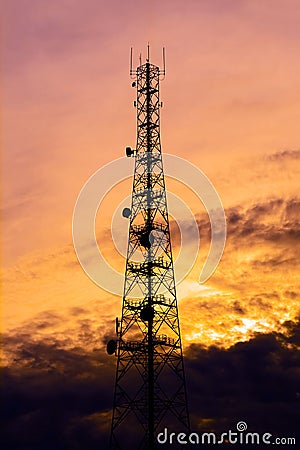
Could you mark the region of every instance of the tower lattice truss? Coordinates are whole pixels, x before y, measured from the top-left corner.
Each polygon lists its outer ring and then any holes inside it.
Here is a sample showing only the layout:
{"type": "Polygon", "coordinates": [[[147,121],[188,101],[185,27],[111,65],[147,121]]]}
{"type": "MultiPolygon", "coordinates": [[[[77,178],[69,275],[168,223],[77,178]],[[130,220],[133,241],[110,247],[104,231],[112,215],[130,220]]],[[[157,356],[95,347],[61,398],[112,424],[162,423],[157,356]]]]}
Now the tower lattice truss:
{"type": "Polygon", "coordinates": [[[129,230],[122,313],[121,320],[116,319],[117,340],[108,342],[108,352],[117,354],[117,364],[110,443],[110,448],[127,449],[152,449],[161,447],[157,442],[157,435],[167,427],[169,432],[188,432],[189,425],[182,351],[170,234],[160,138],[160,109],[162,105],[159,98],[159,83],[164,72],[148,60],[130,72],[134,80],[131,86],[136,87],[137,98],[134,103],[137,109],[137,143],[136,150],[126,147],[127,156],[133,156],[135,161],[131,210],[127,210],[129,222],[129,230]]]}

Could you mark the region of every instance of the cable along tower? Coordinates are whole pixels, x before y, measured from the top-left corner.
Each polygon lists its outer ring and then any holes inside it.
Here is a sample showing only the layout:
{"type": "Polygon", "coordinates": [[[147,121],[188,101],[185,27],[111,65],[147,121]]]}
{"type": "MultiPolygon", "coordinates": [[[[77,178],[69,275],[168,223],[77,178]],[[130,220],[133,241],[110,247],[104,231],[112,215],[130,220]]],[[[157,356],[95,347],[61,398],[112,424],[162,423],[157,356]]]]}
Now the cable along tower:
{"type": "Polygon", "coordinates": [[[167,427],[169,432],[189,432],[189,421],[178,312],[164,175],[160,138],[160,108],[159,87],[160,81],[165,75],[165,58],[163,49],[163,70],[149,62],[149,45],[146,63],[142,64],[141,57],[139,66],[133,70],[132,65],[132,49],[130,73],[137,96],[134,105],[137,110],[137,139],[136,150],[126,147],[126,155],[135,159],[131,209],[127,208],[123,209],[123,216],[129,218],[129,233],[121,320],[116,319],[116,329],[117,339],[109,341],[107,345],[108,354],[117,354],[117,364],[110,441],[110,449],[153,449],[161,447],[157,442],[157,435],[167,427]]]}

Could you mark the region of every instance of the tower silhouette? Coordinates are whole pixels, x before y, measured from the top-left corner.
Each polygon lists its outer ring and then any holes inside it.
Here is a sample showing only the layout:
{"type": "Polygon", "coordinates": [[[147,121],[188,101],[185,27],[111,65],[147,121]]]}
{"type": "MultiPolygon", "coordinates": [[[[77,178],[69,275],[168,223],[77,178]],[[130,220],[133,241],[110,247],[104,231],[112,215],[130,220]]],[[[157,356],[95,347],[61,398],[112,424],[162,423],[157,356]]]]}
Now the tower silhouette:
{"type": "Polygon", "coordinates": [[[165,75],[165,58],[163,49],[163,70],[149,62],[149,45],[146,61],[143,65],[140,57],[140,66],[133,70],[132,65],[132,50],[130,73],[133,80],[132,86],[136,88],[137,97],[134,103],[137,109],[137,139],[136,150],[126,147],[126,155],[135,159],[131,207],[123,209],[123,216],[129,218],[129,233],[121,320],[116,319],[116,329],[117,339],[109,341],[107,345],[108,354],[117,354],[117,364],[110,441],[110,449],[153,449],[160,447],[157,443],[157,434],[168,428],[169,432],[189,432],[189,422],[183,361],[170,233],[160,137],[160,108],[159,87],[160,81],[165,75]]]}

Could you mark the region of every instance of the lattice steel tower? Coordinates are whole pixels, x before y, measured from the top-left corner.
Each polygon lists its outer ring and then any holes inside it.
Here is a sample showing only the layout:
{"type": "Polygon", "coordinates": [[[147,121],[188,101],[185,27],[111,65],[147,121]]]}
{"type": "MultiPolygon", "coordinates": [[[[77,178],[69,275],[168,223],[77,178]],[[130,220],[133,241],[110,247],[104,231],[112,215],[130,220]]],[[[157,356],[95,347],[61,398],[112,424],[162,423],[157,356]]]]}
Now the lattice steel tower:
{"type": "Polygon", "coordinates": [[[160,137],[160,116],[159,81],[165,74],[165,62],[163,70],[149,62],[149,47],[145,64],[140,63],[136,70],[132,70],[132,52],[130,74],[134,80],[131,86],[136,87],[137,98],[134,104],[137,109],[137,140],[136,151],[127,146],[126,151],[127,157],[134,156],[135,162],[131,209],[127,208],[123,209],[123,215],[129,219],[129,234],[121,321],[116,319],[117,340],[109,341],[107,348],[108,354],[117,354],[117,364],[110,443],[110,449],[154,449],[161,446],[157,444],[156,435],[168,427],[169,432],[189,432],[189,424],[185,380],[171,245],[160,137]]]}

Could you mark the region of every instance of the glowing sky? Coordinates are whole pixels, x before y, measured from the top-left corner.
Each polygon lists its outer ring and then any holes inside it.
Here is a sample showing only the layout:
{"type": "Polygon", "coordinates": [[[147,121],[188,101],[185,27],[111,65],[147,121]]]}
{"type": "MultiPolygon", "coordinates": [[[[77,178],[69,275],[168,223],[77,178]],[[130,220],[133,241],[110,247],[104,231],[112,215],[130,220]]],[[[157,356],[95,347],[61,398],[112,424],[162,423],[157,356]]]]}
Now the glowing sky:
{"type": "MultiPolygon", "coordinates": [[[[2,149],[3,288],[2,329],[10,340],[5,349],[5,364],[10,366],[20,345],[28,340],[59,343],[61,348],[103,348],[101,340],[113,333],[114,319],[121,312],[121,299],[106,292],[92,283],[79,266],[72,245],[72,213],[77,196],[84,183],[98,168],[123,155],[125,145],[136,146],[135,111],[132,104],[136,92],[130,87],[129,68],[129,49],[133,45],[136,64],[140,51],[145,57],[147,41],[151,46],[151,60],[161,65],[161,47],[166,46],[167,76],[161,86],[163,151],[185,158],[198,166],[213,182],[225,207],[228,224],[228,238],[222,261],[212,278],[202,288],[197,282],[208,248],[210,232],[208,218],[201,203],[187,189],[167,179],[167,188],[182,197],[191,208],[198,222],[202,242],[197,264],[178,289],[181,324],[185,349],[190,343],[226,347],[259,334],[285,331],[283,323],[289,320],[295,324],[298,316],[300,211],[299,185],[300,171],[300,133],[299,120],[300,98],[300,5],[298,0],[279,0],[143,1],[7,0],[3,2],[2,149]]],[[[113,211],[130,192],[130,183],[123,183],[111,192],[99,211],[97,222],[99,241],[112,265],[122,272],[125,262],[113,248],[112,239],[106,240],[113,211]]],[[[178,240],[174,232],[174,250],[178,250],[178,240]]]]}
{"type": "MultiPolygon", "coordinates": [[[[4,175],[3,217],[4,221],[3,262],[7,268],[4,310],[4,329],[10,328],[43,311],[56,309],[63,299],[63,307],[86,306],[91,297],[105,298],[107,294],[93,286],[79,271],[71,247],[71,214],[79,190],[90,175],[102,165],[123,154],[124,145],[135,143],[135,111],[131,107],[134,94],[128,80],[129,46],[134,46],[136,58],[150,40],[154,62],[161,63],[161,45],[167,47],[167,77],[162,86],[162,141],[164,150],[188,159],[202,169],[214,183],[226,208],[242,210],[241,222],[234,223],[222,263],[216,274],[207,284],[204,299],[210,301],[211,318],[221,315],[230,302],[240,302],[245,311],[241,318],[256,320],[260,315],[265,326],[274,326],[275,317],[271,319],[262,305],[250,307],[248,286],[253,297],[270,296],[274,315],[280,320],[296,314],[292,292],[297,265],[293,258],[298,235],[295,226],[298,222],[299,131],[297,110],[300,102],[299,78],[300,64],[294,53],[300,39],[297,23],[299,8],[290,9],[294,2],[276,2],[276,8],[267,8],[268,2],[225,2],[192,2],[183,10],[181,2],[159,4],[146,3],[139,13],[132,3],[113,2],[109,5],[101,2],[59,2],[22,2],[5,3],[4,14],[4,128],[3,145],[4,175]],[[249,238],[244,230],[250,220],[253,228],[249,238]],[[279,236],[269,239],[270,229],[279,236]],[[268,259],[273,265],[272,269],[267,266],[268,259]],[[284,281],[281,273],[285,266],[284,281]]],[[[206,313],[196,307],[199,312],[199,331],[201,320],[214,329],[217,321],[210,323],[206,313]]],[[[194,298],[202,297],[202,291],[192,284],[190,292],[194,298]]],[[[240,321],[234,325],[234,330],[251,329],[240,321]]],[[[194,330],[192,335],[207,339],[209,334],[194,330]]],[[[195,215],[202,206],[191,200],[195,215]]],[[[109,217],[101,218],[103,226],[109,226],[109,217]]],[[[187,302],[182,298],[182,313],[187,302]]],[[[121,258],[117,265],[121,268],[124,263],[121,258]]],[[[226,334],[227,323],[220,333],[226,334]]],[[[176,193],[180,193],[180,186],[174,187],[176,193]]]]}

